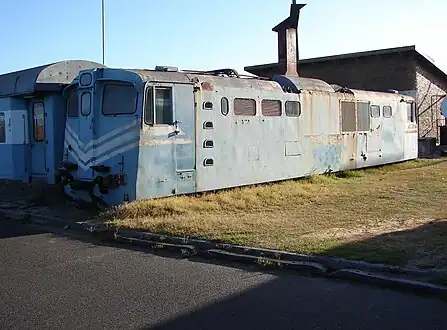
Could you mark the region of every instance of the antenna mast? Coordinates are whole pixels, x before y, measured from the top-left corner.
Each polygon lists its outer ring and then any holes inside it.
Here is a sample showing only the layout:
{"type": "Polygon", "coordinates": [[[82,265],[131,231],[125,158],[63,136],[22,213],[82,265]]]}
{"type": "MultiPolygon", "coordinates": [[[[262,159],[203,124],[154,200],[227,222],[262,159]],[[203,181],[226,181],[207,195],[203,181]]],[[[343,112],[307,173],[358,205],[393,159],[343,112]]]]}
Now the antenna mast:
{"type": "Polygon", "coordinates": [[[105,62],[105,47],[104,30],[104,0],[102,0],[101,8],[102,16],[102,63],[104,66],[105,62]]]}

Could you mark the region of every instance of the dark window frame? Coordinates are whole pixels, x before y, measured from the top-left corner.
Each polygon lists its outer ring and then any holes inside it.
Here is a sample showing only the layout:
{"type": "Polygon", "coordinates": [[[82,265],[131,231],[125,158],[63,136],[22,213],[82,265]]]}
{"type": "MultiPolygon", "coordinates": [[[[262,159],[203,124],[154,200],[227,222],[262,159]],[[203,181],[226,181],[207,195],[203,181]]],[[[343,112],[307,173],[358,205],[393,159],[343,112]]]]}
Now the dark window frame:
{"type": "Polygon", "coordinates": [[[391,118],[393,115],[393,110],[392,106],[388,105],[384,106],[382,108],[382,114],[384,118],[391,118]],[[390,114],[388,117],[386,114],[385,109],[390,109],[390,114]]]}
{"type": "Polygon", "coordinates": [[[375,104],[371,104],[370,107],[369,111],[370,113],[370,117],[373,118],[380,118],[382,114],[383,110],[382,108],[381,110],[381,106],[375,104]],[[374,108],[378,108],[378,116],[373,116],[373,111],[372,109],[374,108]]]}
{"type": "Polygon", "coordinates": [[[209,111],[213,110],[214,107],[213,102],[209,101],[204,101],[202,105],[202,109],[205,110],[209,111]],[[207,105],[211,105],[211,107],[207,107],[207,105]]]}
{"type": "Polygon", "coordinates": [[[233,101],[233,112],[235,116],[248,117],[255,117],[257,114],[257,103],[255,99],[246,97],[235,97],[233,101]],[[254,114],[244,114],[236,113],[236,102],[237,100],[241,100],[253,102],[254,106],[254,114]]]}
{"type": "Polygon", "coordinates": [[[110,116],[130,116],[135,114],[137,110],[138,100],[138,91],[135,86],[134,84],[127,82],[122,81],[124,82],[107,82],[102,86],[101,97],[101,111],[102,115],[109,117],[110,116]],[[108,113],[104,113],[104,104],[106,89],[109,86],[119,86],[132,87],[135,93],[135,103],[132,112],[108,113]]]}
{"type": "Polygon", "coordinates": [[[6,116],[4,112],[0,112],[0,122],[3,121],[3,125],[0,124],[0,143],[2,144],[6,143],[6,116]]]}
{"type": "Polygon", "coordinates": [[[293,118],[299,118],[302,114],[302,108],[301,103],[300,101],[288,100],[287,100],[284,105],[284,112],[286,116],[286,117],[293,118]],[[298,111],[299,111],[297,115],[290,115],[290,113],[286,110],[288,109],[287,105],[292,103],[293,104],[298,104],[298,111]]]}
{"type": "Polygon", "coordinates": [[[73,88],[72,92],[71,90],[67,101],[67,117],[70,118],[79,118],[79,105],[78,92],[78,88],[73,88]],[[70,111],[71,108],[70,108],[73,96],[75,96],[76,100],[76,114],[74,117],[70,111]]]}
{"type": "Polygon", "coordinates": [[[275,99],[262,99],[261,102],[261,112],[262,116],[271,117],[281,117],[283,113],[282,102],[281,100],[275,99]],[[279,103],[279,114],[272,114],[274,115],[264,113],[264,102],[272,102],[279,103]]]}
{"type": "Polygon", "coordinates": [[[33,137],[34,141],[38,142],[42,142],[45,141],[46,131],[45,112],[45,105],[43,101],[37,101],[33,103],[32,107],[33,125],[32,124],[33,132],[33,137]],[[41,138],[36,138],[36,126],[35,109],[37,104],[41,104],[42,105],[43,113],[43,137],[41,138]]]}
{"type": "MultiPolygon", "coordinates": [[[[358,119],[357,102],[356,100],[346,99],[342,99],[344,100],[340,100],[340,131],[343,133],[354,133],[358,131],[358,119]],[[343,119],[345,114],[346,110],[344,110],[343,105],[344,103],[348,103],[352,105],[353,104],[354,121],[348,122],[343,119]],[[352,125],[352,123],[354,127],[348,127],[346,126],[352,125]]],[[[350,107],[348,111],[352,111],[352,107],[350,107]]]]}
{"type": "Polygon", "coordinates": [[[227,116],[228,115],[230,110],[229,103],[229,99],[226,97],[222,97],[221,100],[221,113],[223,116],[227,116]],[[224,102],[226,103],[225,110],[224,112],[224,102]]]}
{"type": "Polygon", "coordinates": [[[407,107],[407,121],[412,123],[416,123],[417,121],[417,113],[416,104],[414,101],[409,104],[410,105],[408,109],[407,107]]]}
{"type": "Polygon", "coordinates": [[[83,91],[80,98],[80,103],[81,115],[85,117],[89,116],[91,114],[92,110],[92,93],[89,91],[83,91]],[[88,95],[89,97],[89,109],[88,113],[84,113],[83,111],[84,101],[83,99],[84,95],[88,95]]]}
{"type": "MultiPolygon", "coordinates": [[[[371,128],[371,106],[372,106],[370,101],[362,100],[357,100],[355,105],[356,109],[356,131],[361,132],[366,132],[370,130],[371,128]],[[359,104],[366,104],[367,106],[366,110],[365,117],[361,117],[360,115],[359,108],[359,104]],[[361,118],[367,120],[368,127],[366,130],[365,127],[360,127],[361,123],[361,118]]],[[[362,125],[366,123],[362,122],[362,125]]],[[[380,112],[380,108],[379,106],[379,110],[380,112]]]]}
{"type": "Polygon", "coordinates": [[[172,126],[174,123],[157,123],[156,109],[155,98],[157,89],[169,89],[171,92],[171,108],[170,106],[172,121],[174,121],[174,86],[168,85],[170,86],[160,85],[150,85],[145,88],[144,98],[143,115],[143,120],[146,125],[151,126],[172,126]],[[148,99],[148,94],[150,90],[152,93],[150,110],[151,116],[151,122],[147,122],[148,116],[147,118],[148,109],[147,105],[148,99]]]}

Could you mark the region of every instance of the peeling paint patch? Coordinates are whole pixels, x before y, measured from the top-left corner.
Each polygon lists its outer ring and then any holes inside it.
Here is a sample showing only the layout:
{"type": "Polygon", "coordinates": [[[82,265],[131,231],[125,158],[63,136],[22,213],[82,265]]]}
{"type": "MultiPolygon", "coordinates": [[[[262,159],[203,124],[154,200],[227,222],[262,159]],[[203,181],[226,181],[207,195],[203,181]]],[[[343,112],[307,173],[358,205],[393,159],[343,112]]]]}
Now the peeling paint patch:
{"type": "Polygon", "coordinates": [[[183,144],[190,144],[192,143],[192,139],[167,139],[163,140],[159,139],[154,139],[150,140],[140,140],[139,145],[140,146],[150,146],[167,145],[171,145],[176,144],[174,145],[183,144]]]}
{"type": "Polygon", "coordinates": [[[338,170],[340,167],[341,145],[330,144],[328,145],[319,145],[315,146],[313,150],[314,166],[320,171],[338,170]]]}

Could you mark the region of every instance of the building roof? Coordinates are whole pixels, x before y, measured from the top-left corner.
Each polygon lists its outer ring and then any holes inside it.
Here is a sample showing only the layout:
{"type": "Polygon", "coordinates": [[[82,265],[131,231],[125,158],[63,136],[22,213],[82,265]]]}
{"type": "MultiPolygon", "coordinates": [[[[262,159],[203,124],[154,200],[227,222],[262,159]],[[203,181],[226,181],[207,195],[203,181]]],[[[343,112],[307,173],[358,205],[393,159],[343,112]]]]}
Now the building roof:
{"type": "MultiPolygon", "coordinates": [[[[318,63],[332,61],[338,61],[348,59],[361,58],[371,56],[378,56],[392,54],[401,54],[408,53],[414,55],[419,64],[423,68],[430,72],[447,85],[447,74],[437,67],[433,62],[416,50],[416,48],[414,45],[408,46],[375,50],[369,51],[359,52],[313,58],[299,60],[299,65],[313,64],[318,63]]],[[[274,70],[279,67],[279,63],[270,63],[268,64],[248,66],[244,68],[245,71],[257,75],[268,70],[274,70]]]]}
{"type": "Polygon", "coordinates": [[[44,65],[19,71],[4,74],[0,75],[0,97],[31,94],[37,91],[43,91],[60,90],[61,87],[71,83],[81,70],[102,67],[103,65],[95,62],[80,60],[68,60],[44,65]]]}

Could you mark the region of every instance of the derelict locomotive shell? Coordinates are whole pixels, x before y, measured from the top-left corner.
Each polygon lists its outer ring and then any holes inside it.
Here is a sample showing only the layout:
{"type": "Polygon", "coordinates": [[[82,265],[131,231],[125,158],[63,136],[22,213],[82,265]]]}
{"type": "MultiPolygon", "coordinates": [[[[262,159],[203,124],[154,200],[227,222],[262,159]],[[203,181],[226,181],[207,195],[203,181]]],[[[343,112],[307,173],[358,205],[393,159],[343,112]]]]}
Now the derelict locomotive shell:
{"type": "Polygon", "coordinates": [[[65,135],[64,167],[61,171],[67,194],[74,198],[105,202],[108,206],[127,201],[191,193],[295,178],[317,173],[353,169],[417,158],[417,129],[414,100],[405,95],[354,90],[332,86],[320,80],[279,75],[272,79],[242,78],[229,69],[212,72],[172,72],[144,70],[126,70],[102,68],[80,72],[79,83],[71,85],[71,92],[78,97],[78,116],[68,116],[65,135]],[[82,79],[90,83],[82,86],[82,79]]]}

